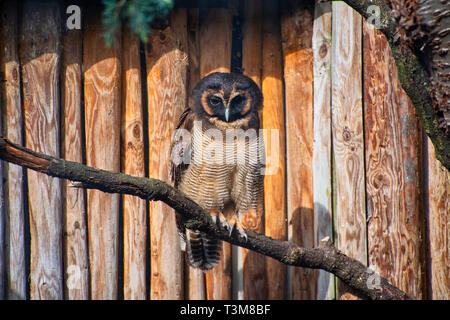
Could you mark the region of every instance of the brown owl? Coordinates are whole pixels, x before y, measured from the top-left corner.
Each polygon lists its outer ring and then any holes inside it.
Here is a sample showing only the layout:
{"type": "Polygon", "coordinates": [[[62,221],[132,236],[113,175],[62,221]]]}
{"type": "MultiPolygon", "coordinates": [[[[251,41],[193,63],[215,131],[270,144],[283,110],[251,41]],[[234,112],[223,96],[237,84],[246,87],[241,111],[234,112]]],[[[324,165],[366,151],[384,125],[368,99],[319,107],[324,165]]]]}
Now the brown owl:
{"type": "MultiPolygon", "coordinates": [[[[193,90],[190,105],[182,114],[174,136],[171,151],[171,177],[175,187],[184,193],[212,215],[214,221],[226,227],[230,232],[238,232],[241,236],[246,237],[244,229],[261,230],[260,222],[263,212],[264,143],[259,131],[259,122],[258,111],[262,106],[262,93],[254,81],[244,75],[233,73],[213,73],[200,80],[193,90]]],[[[206,271],[214,267],[220,260],[221,241],[210,237],[201,232],[185,229],[181,215],[177,214],[177,221],[182,241],[182,248],[186,250],[187,259],[192,266],[206,271]]]]}

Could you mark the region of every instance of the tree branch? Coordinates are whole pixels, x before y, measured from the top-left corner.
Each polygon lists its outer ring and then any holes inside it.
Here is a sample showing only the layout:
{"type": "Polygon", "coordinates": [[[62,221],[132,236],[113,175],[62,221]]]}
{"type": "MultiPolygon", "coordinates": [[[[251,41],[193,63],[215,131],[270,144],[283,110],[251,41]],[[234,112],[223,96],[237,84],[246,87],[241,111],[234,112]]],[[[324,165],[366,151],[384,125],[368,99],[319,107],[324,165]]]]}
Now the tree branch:
{"type": "Polygon", "coordinates": [[[450,141],[449,130],[442,124],[442,120],[438,115],[440,111],[439,101],[433,101],[434,91],[437,88],[433,85],[432,76],[426,66],[421,60],[416,50],[400,39],[398,26],[391,8],[386,4],[385,0],[342,0],[346,3],[366,19],[370,17],[373,13],[368,9],[372,4],[380,8],[380,22],[379,30],[384,33],[390,45],[397,67],[400,82],[403,88],[411,100],[420,118],[426,133],[430,138],[435,148],[436,158],[450,171],[450,141]]]}
{"type": "Polygon", "coordinates": [[[247,230],[247,240],[236,233],[230,234],[226,229],[214,223],[210,216],[198,205],[182,193],[166,183],[157,179],[136,177],[120,173],[97,169],[74,162],[68,161],[37,153],[31,150],[12,143],[4,138],[0,138],[0,159],[55,177],[62,178],[81,183],[84,188],[97,189],[104,192],[126,194],[137,196],[143,199],[154,201],[159,200],[164,202],[184,216],[186,228],[199,230],[209,235],[238,246],[252,250],[288,265],[325,270],[334,274],[361,296],[370,299],[412,299],[408,295],[390,284],[387,280],[379,276],[360,262],[345,255],[334,247],[329,239],[324,239],[318,248],[301,248],[288,241],[281,241],[247,230]]]}

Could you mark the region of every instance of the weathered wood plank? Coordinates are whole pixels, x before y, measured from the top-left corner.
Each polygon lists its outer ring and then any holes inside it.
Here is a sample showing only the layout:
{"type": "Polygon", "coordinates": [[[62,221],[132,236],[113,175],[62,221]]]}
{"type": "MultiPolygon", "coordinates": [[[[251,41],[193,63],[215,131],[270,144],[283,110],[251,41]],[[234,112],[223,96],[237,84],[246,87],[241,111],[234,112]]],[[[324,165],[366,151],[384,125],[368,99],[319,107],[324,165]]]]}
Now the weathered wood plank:
{"type": "MultiPolygon", "coordinates": [[[[188,95],[191,95],[192,90],[200,79],[199,34],[199,8],[190,8],[188,11],[188,57],[189,61],[188,68],[189,73],[188,84],[188,95]]],[[[203,300],[206,298],[205,275],[202,270],[193,268],[185,261],[186,278],[185,281],[185,299],[192,300],[203,300]]]]}
{"type": "MultiPolygon", "coordinates": [[[[405,172],[404,165],[407,160],[402,152],[403,139],[401,109],[408,109],[408,99],[399,84],[395,63],[385,36],[370,24],[364,22],[363,28],[364,71],[364,87],[366,163],[366,179],[368,222],[368,245],[369,265],[392,283],[413,296],[417,296],[417,289],[414,285],[415,281],[412,276],[420,278],[419,265],[420,249],[418,242],[417,226],[412,226],[414,219],[407,221],[412,217],[417,216],[419,207],[415,203],[414,207],[409,208],[405,205],[408,198],[417,199],[417,189],[406,189],[407,180],[417,174],[413,172],[405,172]],[[384,235],[389,230],[389,236],[384,235]]],[[[418,131],[417,125],[407,129],[418,131]]],[[[417,139],[412,147],[417,151],[417,139]]],[[[412,112],[407,117],[414,116],[412,112]]]]}
{"type": "MultiPolygon", "coordinates": [[[[362,70],[361,43],[361,16],[343,2],[333,2],[332,7],[332,115],[333,152],[335,168],[335,185],[336,195],[335,218],[337,247],[346,254],[358,260],[363,263],[367,263],[366,244],[366,221],[365,198],[364,163],[363,120],[362,115],[362,87],[361,74],[362,70]]],[[[352,294],[345,294],[344,288],[340,288],[339,298],[351,298],[352,294]]]]}
{"type": "MultiPolygon", "coordinates": [[[[397,280],[392,279],[393,284],[412,296],[418,299],[422,299],[425,288],[425,266],[423,241],[424,237],[424,220],[421,176],[422,174],[422,130],[416,110],[399,81],[394,81],[395,89],[399,96],[398,110],[401,128],[401,136],[402,168],[404,177],[402,189],[404,202],[405,213],[401,216],[395,218],[399,219],[398,224],[404,228],[404,234],[400,230],[396,231],[401,239],[402,245],[400,248],[402,257],[398,261],[402,268],[398,268],[395,274],[397,280]]],[[[390,70],[396,70],[393,62],[390,70]]],[[[383,257],[377,258],[381,260],[383,257]]]]}
{"type": "Polygon", "coordinates": [[[450,300],[450,256],[449,252],[450,242],[450,173],[436,159],[434,147],[429,138],[426,138],[426,144],[428,155],[428,179],[427,183],[428,189],[425,195],[428,200],[428,226],[429,242],[428,246],[430,261],[429,279],[430,283],[430,287],[429,298],[436,300],[450,300]]]}
{"type": "MultiPolygon", "coordinates": [[[[279,6],[276,2],[266,0],[262,3],[256,3],[254,7],[264,7],[264,12],[257,11],[255,15],[262,15],[262,89],[264,100],[262,114],[262,128],[267,130],[265,145],[266,149],[266,175],[264,181],[265,221],[265,234],[275,239],[287,240],[286,181],[286,168],[285,121],[284,106],[283,73],[281,51],[281,35],[279,15],[279,6]]],[[[284,299],[286,284],[286,266],[270,258],[265,258],[266,268],[266,276],[262,280],[267,281],[267,299],[284,299]]],[[[258,65],[254,65],[254,69],[258,70],[258,65]]]]}
{"type": "MultiPolygon", "coordinates": [[[[26,147],[41,153],[59,157],[60,149],[60,115],[59,104],[60,48],[61,44],[60,23],[60,10],[59,5],[55,0],[43,3],[32,1],[25,1],[23,5],[22,22],[20,33],[20,59],[22,70],[26,147]]],[[[62,218],[61,185],[60,180],[29,170],[28,175],[28,196],[30,217],[31,249],[30,293],[31,299],[63,299],[62,252],[62,218]]]]}
{"type": "MultiPolygon", "coordinates": [[[[314,247],[313,185],[312,176],[313,128],[313,72],[312,37],[313,15],[312,8],[292,1],[283,1],[282,6],[281,24],[283,49],[286,111],[287,175],[288,238],[299,246],[314,247]]],[[[316,285],[317,271],[309,269],[297,268],[289,268],[289,277],[291,282],[290,295],[291,299],[314,299],[316,295],[316,285]]]]}
{"type": "Polygon", "coordinates": [[[254,81],[261,87],[262,59],[263,33],[262,32],[263,12],[262,10],[263,0],[250,0],[244,2],[242,12],[243,13],[242,20],[242,33],[243,37],[242,42],[242,61],[243,73],[254,81]]]}
{"type": "MultiPolygon", "coordinates": [[[[6,288],[5,297],[9,299],[26,299],[25,233],[24,228],[24,209],[23,168],[9,163],[4,163],[4,177],[7,181],[4,188],[5,212],[5,256],[6,288]]],[[[1,68],[0,77],[6,81],[0,83],[2,99],[2,114],[3,134],[11,141],[18,144],[23,144],[23,112],[21,103],[20,82],[20,66],[18,48],[18,11],[17,2],[9,0],[2,3],[1,14],[0,38],[2,43],[0,55],[0,62],[1,68]]]]}
{"type": "Polygon", "coordinates": [[[212,72],[230,72],[232,35],[232,17],[231,10],[226,8],[201,9],[200,40],[200,74],[202,78],[212,72]]]}
{"type": "MultiPolygon", "coordinates": [[[[65,271],[67,278],[64,285],[66,299],[75,300],[86,300],[89,296],[89,275],[86,215],[85,193],[83,189],[71,187],[70,182],[63,181],[65,199],[63,203],[64,227],[64,257],[65,271]]],[[[81,30],[67,30],[62,39],[63,48],[61,78],[62,108],[63,118],[62,129],[63,159],[83,163],[82,100],[82,83],[81,79],[82,67],[82,37],[81,30]]]]}
{"type": "MultiPolygon", "coordinates": [[[[242,63],[243,73],[251,78],[261,89],[262,50],[262,1],[258,0],[253,0],[240,3],[240,9],[238,3],[234,4],[235,10],[242,14],[241,18],[242,24],[242,63]]],[[[265,257],[245,249],[233,247],[233,271],[233,297],[239,299],[266,299],[267,295],[267,285],[265,267],[265,257]]],[[[264,230],[264,216],[254,223],[260,227],[253,230],[262,233],[264,230]]],[[[262,127],[262,122],[260,118],[260,124],[262,127]]]]}
{"type": "Polygon", "coordinates": [[[192,90],[200,79],[200,49],[199,10],[198,8],[189,8],[188,11],[188,56],[189,62],[188,67],[189,75],[188,88],[188,92],[190,95],[192,90]]]}
{"type": "MultiPolygon", "coordinates": [[[[200,38],[200,77],[202,78],[212,72],[230,72],[231,62],[232,22],[231,10],[224,8],[201,9],[200,38]]],[[[231,260],[231,245],[224,242],[222,245],[221,259],[218,265],[206,274],[206,281],[207,299],[222,300],[233,298],[231,288],[232,284],[231,271],[232,267],[231,260]]]]}
{"type": "MultiPolygon", "coordinates": [[[[186,9],[175,9],[171,18],[171,25],[163,30],[153,30],[146,51],[148,98],[149,150],[149,176],[169,181],[170,148],[172,135],[178,122],[179,117],[186,105],[187,57],[187,14],[186,9]]],[[[180,241],[177,229],[173,210],[161,202],[151,202],[150,208],[151,270],[151,299],[183,299],[183,258],[180,248],[180,241]]]]}
{"type": "MultiPolygon", "coordinates": [[[[127,28],[123,31],[122,46],[122,80],[122,143],[121,155],[122,159],[122,172],[131,175],[145,177],[143,112],[142,105],[142,94],[140,54],[140,42],[138,37],[127,28]]],[[[124,195],[123,200],[124,268],[124,299],[139,300],[146,300],[146,242],[147,236],[146,201],[136,197],[124,195]]]]}
{"type": "MultiPolygon", "coordinates": [[[[101,22],[98,18],[100,7],[91,7],[86,9],[85,21],[87,26],[84,31],[83,45],[85,112],[86,152],[86,161],[87,165],[102,169],[120,171],[120,127],[121,105],[120,83],[121,79],[121,65],[120,38],[110,47],[106,47],[102,35],[103,30],[101,22]]],[[[87,190],[87,203],[89,234],[89,251],[92,299],[116,299],[118,295],[118,241],[119,195],[105,193],[95,190],[87,190]]]]}
{"type": "MultiPolygon", "coordinates": [[[[332,238],[332,201],[331,197],[332,191],[331,180],[332,182],[331,171],[331,71],[331,3],[324,3],[320,4],[316,3],[315,7],[312,39],[313,57],[314,89],[314,120],[313,129],[314,133],[313,156],[313,180],[314,208],[314,242],[317,247],[321,240],[327,236],[332,238]]],[[[317,299],[334,299],[334,277],[323,270],[319,271],[317,287],[317,299]]]]}

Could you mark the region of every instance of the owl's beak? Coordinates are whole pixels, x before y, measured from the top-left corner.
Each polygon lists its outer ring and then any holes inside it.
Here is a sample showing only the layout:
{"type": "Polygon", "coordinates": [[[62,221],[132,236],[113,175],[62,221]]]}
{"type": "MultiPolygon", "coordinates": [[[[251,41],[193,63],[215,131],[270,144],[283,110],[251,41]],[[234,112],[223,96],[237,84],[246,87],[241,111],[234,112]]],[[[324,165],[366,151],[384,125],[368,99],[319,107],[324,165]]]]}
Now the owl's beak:
{"type": "Polygon", "coordinates": [[[227,108],[225,108],[225,119],[227,123],[229,120],[229,114],[230,110],[227,106],[227,108]]]}

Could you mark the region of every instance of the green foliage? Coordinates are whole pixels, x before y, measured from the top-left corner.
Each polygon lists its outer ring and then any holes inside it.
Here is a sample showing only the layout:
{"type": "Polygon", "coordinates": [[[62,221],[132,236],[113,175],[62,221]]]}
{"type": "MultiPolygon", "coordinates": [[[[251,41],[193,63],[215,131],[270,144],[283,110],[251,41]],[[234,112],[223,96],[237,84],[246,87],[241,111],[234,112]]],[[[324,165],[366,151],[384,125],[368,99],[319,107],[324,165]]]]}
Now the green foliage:
{"type": "Polygon", "coordinates": [[[150,25],[155,19],[162,18],[168,15],[173,6],[173,0],[101,0],[104,6],[103,15],[103,24],[105,28],[104,36],[106,44],[109,46],[112,44],[117,33],[120,29],[120,25],[127,23],[131,30],[136,33],[143,42],[147,42],[150,31],[150,25]]]}

